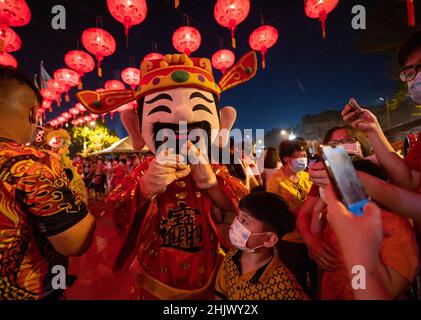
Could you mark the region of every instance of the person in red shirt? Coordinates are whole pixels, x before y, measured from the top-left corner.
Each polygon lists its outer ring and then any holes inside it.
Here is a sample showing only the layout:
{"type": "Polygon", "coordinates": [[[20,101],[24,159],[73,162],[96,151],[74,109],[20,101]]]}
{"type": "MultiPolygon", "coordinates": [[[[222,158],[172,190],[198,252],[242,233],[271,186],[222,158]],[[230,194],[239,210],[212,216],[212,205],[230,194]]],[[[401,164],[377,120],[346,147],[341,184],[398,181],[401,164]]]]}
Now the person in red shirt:
{"type": "Polygon", "coordinates": [[[63,297],[63,292],[52,287],[52,279],[56,274],[52,268],[57,265],[67,268],[68,260],[65,256],[75,256],[83,254],[88,248],[91,242],[95,224],[95,219],[89,212],[80,195],[73,190],[62,166],[56,157],[29,145],[35,131],[37,121],[38,107],[42,102],[42,97],[30,79],[15,69],[7,67],[0,67],[0,300],[41,299],[49,299],[63,297]]]}

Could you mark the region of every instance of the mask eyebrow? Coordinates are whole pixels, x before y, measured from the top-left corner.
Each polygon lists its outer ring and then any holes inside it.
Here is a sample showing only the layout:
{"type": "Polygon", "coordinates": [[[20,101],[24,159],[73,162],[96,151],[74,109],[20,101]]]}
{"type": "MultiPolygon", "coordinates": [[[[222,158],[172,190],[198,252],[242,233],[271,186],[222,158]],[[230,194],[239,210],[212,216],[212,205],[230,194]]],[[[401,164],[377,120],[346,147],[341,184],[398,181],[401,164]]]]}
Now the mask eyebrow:
{"type": "Polygon", "coordinates": [[[206,96],[199,92],[195,92],[191,94],[190,99],[191,100],[195,98],[200,98],[210,103],[213,103],[214,101],[206,97],[206,96]]]}
{"type": "Polygon", "coordinates": [[[151,104],[157,101],[162,100],[166,100],[173,101],[172,97],[168,94],[161,94],[152,99],[148,101],[145,101],[146,104],[151,104]]]}
{"type": "Polygon", "coordinates": [[[207,107],[203,105],[199,104],[199,105],[194,106],[192,111],[199,111],[201,110],[209,113],[213,115],[212,111],[207,107]]]}
{"type": "Polygon", "coordinates": [[[166,106],[161,105],[159,106],[158,106],[152,109],[148,114],[148,116],[154,113],[158,112],[162,112],[171,113],[171,109],[170,108],[166,106]]]}

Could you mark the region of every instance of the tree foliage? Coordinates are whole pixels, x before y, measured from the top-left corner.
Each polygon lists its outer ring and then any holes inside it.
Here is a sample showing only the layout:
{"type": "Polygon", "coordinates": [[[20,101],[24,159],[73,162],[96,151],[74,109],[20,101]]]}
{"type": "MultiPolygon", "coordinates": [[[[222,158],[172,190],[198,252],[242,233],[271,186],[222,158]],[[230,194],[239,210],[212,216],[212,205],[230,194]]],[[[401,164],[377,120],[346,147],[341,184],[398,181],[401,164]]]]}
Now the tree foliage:
{"type": "Polygon", "coordinates": [[[100,151],[110,146],[119,140],[119,138],[115,132],[109,129],[103,124],[99,122],[96,122],[95,126],[74,127],[70,130],[73,141],[73,147],[71,151],[72,155],[79,153],[83,156],[96,152],[100,151]]]}

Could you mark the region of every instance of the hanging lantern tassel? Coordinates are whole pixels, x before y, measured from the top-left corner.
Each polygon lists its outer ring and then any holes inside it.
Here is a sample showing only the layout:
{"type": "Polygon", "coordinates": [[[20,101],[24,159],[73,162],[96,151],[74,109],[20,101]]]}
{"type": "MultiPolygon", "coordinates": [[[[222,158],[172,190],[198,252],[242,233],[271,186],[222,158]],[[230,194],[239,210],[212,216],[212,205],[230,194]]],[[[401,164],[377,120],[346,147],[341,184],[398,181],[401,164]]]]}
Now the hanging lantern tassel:
{"type": "Polygon", "coordinates": [[[114,116],[114,112],[112,112],[110,113],[111,117],[111,120],[113,120],[114,116]]]}
{"type": "Polygon", "coordinates": [[[57,106],[60,107],[61,105],[61,98],[60,96],[57,100],[57,106]]]}
{"type": "Polygon", "coordinates": [[[414,1],[415,0],[407,0],[407,4],[408,18],[408,26],[411,27],[415,27],[416,23],[415,18],[414,1]]]}
{"type": "Polygon", "coordinates": [[[103,114],[101,115],[102,119],[102,122],[105,123],[105,114],[103,114]]]}
{"type": "Polygon", "coordinates": [[[322,10],[320,13],[319,20],[321,21],[322,27],[322,33],[323,39],[326,39],[326,26],[327,14],[325,10],[322,10]]]}
{"type": "Polygon", "coordinates": [[[232,46],[235,50],[236,46],[235,32],[235,28],[231,28],[231,34],[232,46]]]}
{"type": "Polygon", "coordinates": [[[266,67],[266,61],[267,49],[268,48],[264,47],[261,49],[262,59],[262,69],[265,69],[266,67]]]}
{"type": "Polygon", "coordinates": [[[101,62],[103,58],[102,57],[98,57],[97,60],[98,60],[97,64],[98,70],[98,77],[102,77],[103,72],[102,74],[101,62]]]}
{"type": "Polygon", "coordinates": [[[178,8],[180,3],[180,1],[179,0],[175,0],[174,3],[175,8],[178,8]]]}
{"type": "Polygon", "coordinates": [[[78,85],[78,89],[80,90],[83,89],[83,84],[82,80],[81,80],[78,85]]]}
{"type": "Polygon", "coordinates": [[[70,100],[69,94],[70,93],[66,92],[65,99],[66,102],[69,102],[70,100]]]}

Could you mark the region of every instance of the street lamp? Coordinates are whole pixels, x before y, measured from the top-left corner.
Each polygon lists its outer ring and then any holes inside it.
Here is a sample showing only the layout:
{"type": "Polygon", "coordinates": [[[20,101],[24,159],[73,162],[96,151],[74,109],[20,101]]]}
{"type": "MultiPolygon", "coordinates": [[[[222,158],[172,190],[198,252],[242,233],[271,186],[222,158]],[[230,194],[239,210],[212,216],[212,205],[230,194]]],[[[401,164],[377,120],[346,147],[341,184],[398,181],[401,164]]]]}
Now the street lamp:
{"type": "Polygon", "coordinates": [[[291,133],[288,138],[289,140],[293,140],[296,139],[296,135],[295,134],[291,132],[291,133]]]}
{"type": "Polygon", "coordinates": [[[287,135],[287,131],[285,130],[281,130],[280,134],[282,135],[280,136],[286,136],[287,135]]]}

